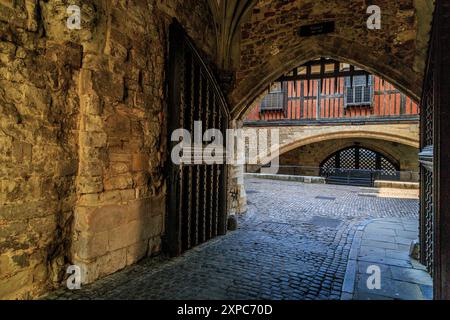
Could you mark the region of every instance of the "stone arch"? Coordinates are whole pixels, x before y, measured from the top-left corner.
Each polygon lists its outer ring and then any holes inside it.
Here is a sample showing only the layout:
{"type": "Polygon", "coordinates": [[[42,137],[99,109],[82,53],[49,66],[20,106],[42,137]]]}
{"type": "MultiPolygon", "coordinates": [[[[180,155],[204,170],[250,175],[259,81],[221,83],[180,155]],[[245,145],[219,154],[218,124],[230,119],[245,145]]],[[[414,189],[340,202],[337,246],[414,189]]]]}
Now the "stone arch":
{"type": "Polygon", "coordinates": [[[299,148],[308,145],[325,141],[341,139],[356,139],[361,138],[386,141],[397,143],[415,148],[419,148],[419,141],[418,136],[415,138],[411,138],[411,136],[406,133],[403,134],[399,133],[394,134],[392,129],[384,132],[380,131],[370,130],[350,128],[350,130],[343,130],[342,127],[336,126],[325,129],[325,132],[306,134],[308,133],[302,132],[297,136],[280,142],[277,155],[273,156],[271,155],[260,160],[260,164],[266,164],[272,161],[278,156],[299,148]]]}
{"type": "Polygon", "coordinates": [[[311,44],[304,44],[305,47],[312,46],[321,47],[312,51],[306,51],[302,45],[293,52],[285,52],[281,53],[265,64],[256,69],[253,75],[246,78],[240,83],[239,88],[234,90],[231,95],[231,99],[235,106],[232,110],[232,116],[236,119],[241,119],[250,107],[266,90],[270,83],[274,82],[280,77],[294,68],[312,60],[323,57],[327,57],[356,66],[384,79],[392,84],[415,101],[419,101],[421,93],[421,78],[414,72],[410,70],[400,74],[393,68],[389,67],[389,59],[398,59],[392,58],[388,59],[384,56],[378,53],[373,53],[373,55],[361,57],[357,52],[369,49],[356,45],[345,39],[340,39],[342,48],[338,51],[323,44],[318,45],[317,41],[311,41],[311,44]]]}
{"type": "Polygon", "coordinates": [[[388,81],[416,101],[420,99],[432,15],[434,4],[421,0],[396,2],[380,0],[378,4],[385,11],[390,9],[390,15],[382,15],[383,26],[390,26],[379,30],[367,30],[366,23],[368,16],[366,12],[367,6],[364,2],[356,3],[330,0],[325,7],[320,1],[304,0],[301,1],[261,1],[256,4],[250,17],[241,28],[242,36],[240,65],[236,68],[237,74],[235,88],[229,95],[229,100],[234,107],[232,113],[235,119],[239,119],[245,111],[272,82],[285,73],[310,60],[320,57],[328,57],[358,66],[388,81]],[[298,28],[303,25],[319,23],[328,20],[335,20],[336,28],[333,33],[311,37],[300,37],[297,33],[298,28]]]}
{"type": "Polygon", "coordinates": [[[417,148],[419,147],[418,141],[414,141],[414,139],[410,139],[399,135],[394,135],[389,133],[377,132],[379,133],[362,130],[345,132],[338,131],[334,132],[312,136],[305,139],[302,139],[285,145],[280,148],[280,154],[293,150],[306,145],[318,142],[336,139],[361,138],[367,138],[379,140],[383,140],[402,144],[417,148]]]}

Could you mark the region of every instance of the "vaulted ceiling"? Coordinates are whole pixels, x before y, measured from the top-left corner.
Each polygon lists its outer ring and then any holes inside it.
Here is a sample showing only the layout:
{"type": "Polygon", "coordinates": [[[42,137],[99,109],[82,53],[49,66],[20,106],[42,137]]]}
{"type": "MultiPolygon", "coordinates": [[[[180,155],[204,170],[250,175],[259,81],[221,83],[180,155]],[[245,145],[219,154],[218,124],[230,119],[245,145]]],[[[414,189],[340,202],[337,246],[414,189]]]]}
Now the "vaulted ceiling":
{"type": "Polygon", "coordinates": [[[208,0],[216,24],[217,38],[217,60],[219,67],[223,70],[229,69],[232,65],[234,60],[238,59],[240,54],[238,45],[240,41],[241,29],[241,24],[250,16],[252,8],[256,4],[257,0],[208,0]]]}

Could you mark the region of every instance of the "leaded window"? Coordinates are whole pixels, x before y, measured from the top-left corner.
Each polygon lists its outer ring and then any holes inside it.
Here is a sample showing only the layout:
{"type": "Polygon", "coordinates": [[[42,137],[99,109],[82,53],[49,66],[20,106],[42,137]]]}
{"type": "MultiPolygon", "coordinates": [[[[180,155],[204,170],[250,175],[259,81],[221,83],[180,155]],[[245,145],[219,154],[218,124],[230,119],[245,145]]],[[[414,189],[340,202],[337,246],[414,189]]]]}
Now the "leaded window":
{"type": "Polygon", "coordinates": [[[373,76],[363,76],[359,76],[347,77],[345,80],[345,85],[346,93],[345,91],[346,106],[367,106],[372,104],[373,96],[373,76]]]}
{"type": "Polygon", "coordinates": [[[269,92],[263,100],[261,104],[261,109],[260,107],[261,112],[268,111],[282,111],[286,108],[287,89],[287,85],[281,82],[277,82],[270,87],[269,92]]]}

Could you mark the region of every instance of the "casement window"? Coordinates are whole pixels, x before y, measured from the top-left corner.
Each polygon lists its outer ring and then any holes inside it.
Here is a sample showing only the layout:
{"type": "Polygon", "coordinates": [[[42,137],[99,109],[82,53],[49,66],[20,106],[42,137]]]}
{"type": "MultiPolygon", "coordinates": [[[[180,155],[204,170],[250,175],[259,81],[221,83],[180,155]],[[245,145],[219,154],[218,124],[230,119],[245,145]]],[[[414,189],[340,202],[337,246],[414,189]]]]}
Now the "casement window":
{"type": "Polygon", "coordinates": [[[260,110],[261,112],[270,111],[282,111],[286,108],[287,88],[287,83],[277,82],[272,84],[266,97],[262,101],[260,110]]]}
{"type": "Polygon", "coordinates": [[[345,102],[346,106],[368,106],[372,105],[373,97],[373,76],[353,76],[353,84],[350,77],[346,77],[345,82],[345,102]]]}

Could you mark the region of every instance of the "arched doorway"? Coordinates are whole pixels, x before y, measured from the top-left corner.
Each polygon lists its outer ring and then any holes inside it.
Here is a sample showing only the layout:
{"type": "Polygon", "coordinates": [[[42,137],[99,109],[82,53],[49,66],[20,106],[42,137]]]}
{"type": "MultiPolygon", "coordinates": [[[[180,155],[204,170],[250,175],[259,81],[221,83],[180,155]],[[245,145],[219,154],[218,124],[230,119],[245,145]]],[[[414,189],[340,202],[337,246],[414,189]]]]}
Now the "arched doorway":
{"type": "Polygon", "coordinates": [[[400,179],[400,165],[379,152],[366,148],[358,146],[353,146],[338,151],[333,154],[323,161],[320,166],[320,175],[326,178],[327,183],[334,184],[356,185],[372,187],[375,180],[396,180],[400,179]]]}

